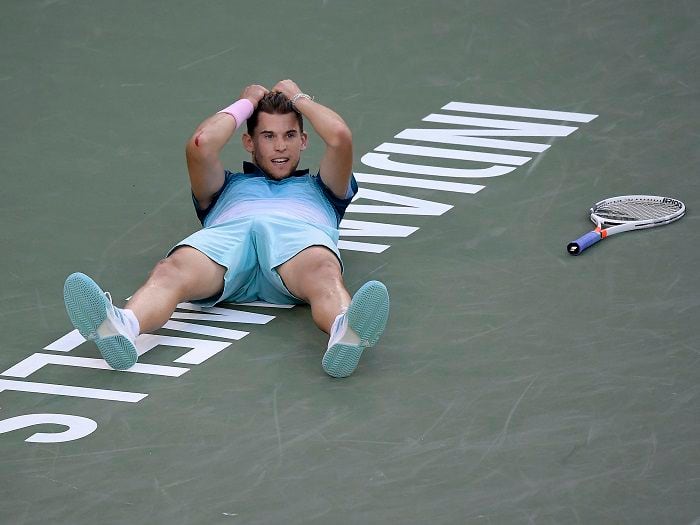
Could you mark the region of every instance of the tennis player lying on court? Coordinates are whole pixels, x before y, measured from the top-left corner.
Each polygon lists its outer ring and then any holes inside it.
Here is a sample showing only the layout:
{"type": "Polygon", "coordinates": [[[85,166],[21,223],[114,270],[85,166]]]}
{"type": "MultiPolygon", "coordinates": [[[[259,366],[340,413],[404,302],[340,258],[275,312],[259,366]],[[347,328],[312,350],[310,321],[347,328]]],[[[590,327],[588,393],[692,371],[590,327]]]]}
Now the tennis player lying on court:
{"type": "Polygon", "coordinates": [[[385,285],[377,281],[366,282],[351,299],[342,279],[342,263],[337,246],[338,226],[358,187],[352,172],[352,134],[343,119],[332,110],[312,100],[292,80],[282,80],[270,91],[258,84],[245,87],[239,100],[201,123],[186,145],[187,164],[195,207],[203,228],[180,242],[154,268],[146,282],[121,309],[113,306],[110,298],[91,278],[79,272],[69,276],[64,285],[64,300],[69,317],[82,336],[95,342],[106,362],[114,369],[128,369],[137,362],[136,336],[162,328],[180,303],[187,300],[208,307],[223,301],[241,303],[259,300],[281,304],[309,303],[315,324],[331,336],[321,364],[331,377],[348,377],[356,368],[364,349],[376,344],[388,320],[389,298],[385,285]],[[225,170],[220,159],[221,150],[246,119],[248,131],[241,136],[244,148],[251,154],[252,162],[244,162],[242,174],[225,170]],[[302,126],[304,116],[325,143],[318,176],[297,168],[302,151],[306,148],[308,137],[302,126]]]}

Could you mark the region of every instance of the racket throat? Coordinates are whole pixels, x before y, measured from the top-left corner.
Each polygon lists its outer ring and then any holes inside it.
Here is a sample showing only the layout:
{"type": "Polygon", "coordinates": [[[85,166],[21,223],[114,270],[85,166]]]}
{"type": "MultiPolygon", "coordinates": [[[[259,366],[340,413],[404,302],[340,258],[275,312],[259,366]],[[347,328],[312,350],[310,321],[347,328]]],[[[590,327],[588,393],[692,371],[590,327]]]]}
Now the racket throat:
{"type": "Polygon", "coordinates": [[[607,237],[607,229],[603,229],[599,224],[595,229],[594,231],[599,234],[600,234],[601,239],[603,239],[607,237]]]}

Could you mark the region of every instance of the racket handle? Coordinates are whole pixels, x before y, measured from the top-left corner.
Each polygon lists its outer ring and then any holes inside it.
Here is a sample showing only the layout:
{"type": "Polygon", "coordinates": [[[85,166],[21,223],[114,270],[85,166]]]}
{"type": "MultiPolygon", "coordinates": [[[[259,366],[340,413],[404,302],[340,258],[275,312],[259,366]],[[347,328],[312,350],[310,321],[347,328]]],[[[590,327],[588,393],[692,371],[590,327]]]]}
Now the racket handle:
{"type": "Polygon", "coordinates": [[[574,255],[578,255],[586,249],[596,243],[602,239],[601,233],[595,231],[591,231],[582,236],[574,241],[570,242],[567,246],[567,250],[569,254],[574,255]]]}

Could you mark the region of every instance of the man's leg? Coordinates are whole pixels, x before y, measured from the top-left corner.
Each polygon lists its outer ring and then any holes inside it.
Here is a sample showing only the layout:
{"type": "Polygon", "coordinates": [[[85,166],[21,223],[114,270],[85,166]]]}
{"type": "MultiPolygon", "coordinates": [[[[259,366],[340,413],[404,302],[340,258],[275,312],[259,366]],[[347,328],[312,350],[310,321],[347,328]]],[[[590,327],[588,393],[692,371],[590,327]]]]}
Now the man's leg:
{"type": "Polygon", "coordinates": [[[140,326],[140,332],[145,333],[155,331],[164,325],[175,310],[178,303],[188,300],[205,299],[219,294],[223,290],[225,269],[198,250],[188,246],[183,246],[161,261],[155,266],[145,284],[134,294],[124,307],[134,312],[140,326]]]}
{"type": "Polygon", "coordinates": [[[139,333],[153,331],[163,326],[174,311],[178,303],[185,300],[201,299],[213,296],[221,292],[225,270],[202,253],[190,247],[178,248],[170,257],[159,262],[151,273],[146,283],[137,291],[124,309],[114,307],[109,296],[102,291],[96,283],[86,275],[77,273],[68,277],[64,286],[64,298],[68,314],[73,324],[83,336],[95,342],[103,357],[113,369],[128,369],[136,362],[137,356],[134,340],[139,333]]]}
{"type": "Polygon", "coordinates": [[[334,253],[325,247],[313,246],[304,250],[277,268],[278,273],[291,293],[311,306],[313,319],[319,328],[328,334],[335,319],[350,304],[351,298],[343,283],[340,263],[334,253]]]}
{"type": "Polygon", "coordinates": [[[347,377],[354,371],[365,348],[373,346],[382,334],[388,319],[389,307],[389,297],[385,286],[377,281],[371,281],[362,286],[351,299],[343,283],[340,264],[334,253],[325,247],[313,246],[304,250],[276,269],[291,293],[310,304],[313,318],[317,325],[331,336],[322,361],[323,369],[332,377],[347,377]]]}

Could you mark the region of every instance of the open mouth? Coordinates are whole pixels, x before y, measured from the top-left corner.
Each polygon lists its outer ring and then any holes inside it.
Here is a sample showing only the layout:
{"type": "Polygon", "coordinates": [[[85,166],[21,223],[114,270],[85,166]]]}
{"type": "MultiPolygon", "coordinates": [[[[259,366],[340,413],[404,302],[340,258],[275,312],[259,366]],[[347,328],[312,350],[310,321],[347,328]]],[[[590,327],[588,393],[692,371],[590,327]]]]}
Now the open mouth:
{"type": "Polygon", "coordinates": [[[277,159],[272,159],[271,163],[272,162],[274,164],[280,165],[284,164],[290,160],[287,158],[279,158],[277,159]]]}

